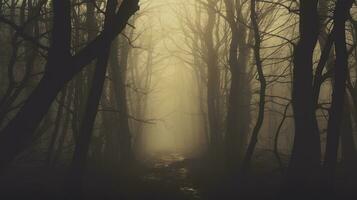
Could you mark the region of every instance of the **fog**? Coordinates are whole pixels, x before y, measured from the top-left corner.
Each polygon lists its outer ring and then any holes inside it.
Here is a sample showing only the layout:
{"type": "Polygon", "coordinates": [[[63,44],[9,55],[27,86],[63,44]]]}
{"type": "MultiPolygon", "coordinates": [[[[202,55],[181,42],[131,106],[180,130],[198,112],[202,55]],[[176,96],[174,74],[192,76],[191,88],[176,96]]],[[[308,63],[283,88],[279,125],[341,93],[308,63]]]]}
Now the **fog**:
{"type": "MultiPolygon", "coordinates": [[[[188,1],[178,0],[152,0],[150,1],[141,1],[141,9],[135,21],[136,25],[134,31],[138,38],[133,41],[134,51],[151,51],[157,61],[152,64],[150,76],[150,91],[147,95],[147,110],[144,118],[153,120],[155,122],[144,125],[144,152],[151,154],[162,151],[177,152],[188,155],[197,154],[207,149],[209,137],[207,130],[207,112],[206,105],[205,87],[198,84],[205,84],[206,80],[200,83],[200,77],[197,77],[197,68],[206,67],[203,61],[200,66],[196,67],[190,52],[193,44],[190,43],[194,34],[184,24],[196,21],[198,16],[203,19],[203,23],[208,23],[204,20],[206,13],[196,15],[197,9],[204,9],[204,3],[200,4],[193,0],[188,1]],[[147,50],[147,46],[154,44],[153,50],[147,50]],[[189,39],[187,34],[192,34],[189,39]]],[[[280,121],[280,116],[274,113],[277,108],[281,114],[286,107],[272,103],[267,105],[268,109],[262,131],[266,133],[260,136],[258,148],[269,149],[274,145],[274,135],[280,121]]],[[[284,30],[284,27],[290,27],[291,23],[285,23],[290,17],[284,12],[278,13],[269,20],[278,20],[266,30],[272,34],[285,34],[288,38],[291,32],[284,30]]],[[[285,76],[289,73],[284,65],[289,65],[289,60],[278,65],[268,63],[265,67],[265,73],[274,76],[281,75],[280,81],[290,81],[285,76]]],[[[269,88],[269,92],[272,97],[276,95],[286,98],[291,98],[288,89],[282,84],[273,83],[269,88]]],[[[280,49],[273,48],[262,51],[263,55],[272,56],[277,58],[286,56],[288,48],[280,49]]],[[[227,46],[219,47],[220,55],[218,66],[224,74],[227,69],[226,57],[224,54],[227,50],[227,46]]],[[[254,95],[251,104],[251,114],[253,118],[250,123],[250,131],[254,126],[254,122],[257,115],[258,95],[254,95]]],[[[223,24],[217,26],[218,30],[216,37],[225,41],[227,36],[226,24],[221,19],[217,19],[223,24]]],[[[280,135],[283,144],[279,144],[285,153],[290,148],[292,136],[287,134],[280,135]]],[[[283,41],[276,37],[270,37],[262,43],[267,47],[278,45],[283,41]]],[[[287,118],[281,128],[281,132],[291,132],[291,118],[287,118]]],[[[258,89],[258,82],[254,80],[250,82],[253,92],[258,89]]],[[[285,99],[274,99],[277,103],[286,104],[285,99]]],[[[255,70],[247,67],[247,72],[254,76],[255,70]]],[[[141,67],[145,67],[147,60],[143,57],[141,67]]],[[[219,126],[224,129],[224,120],[221,120],[219,126]]],[[[226,91],[221,91],[222,99],[226,95],[226,91]]],[[[220,114],[223,119],[225,114],[223,109],[220,114]]],[[[221,87],[228,87],[221,83],[221,87]]],[[[227,77],[222,77],[224,82],[227,77]]],[[[197,52],[198,55],[205,52],[197,52]]],[[[223,100],[222,105],[227,103],[223,100]]]]}
{"type": "Polygon", "coordinates": [[[64,199],[68,200],[93,199],[164,200],[271,199],[357,199],[344,197],[356,196],[355,185],[357,178],[357,9],[354,0],[82,0],[0,0],[0,199],[64,199]]]}
{"type": "Polygon", "coordinates": [[[139,13],[139,17],[135,31],[136,33],[141,34],[139,40],[143,40],[143,43],[135,41],[132,45],[141,44],[137,47],[145,49],[145,42],[146,38],[152,38],[156,42],[155,46],[152,50],[154,55],[158,57],[159,61],[153,64],[151,71],[151,84],[150,91],[147,95],[147,111],[145,115],[145,119],[153,119],[154,123],[145,125],[144,131],[145,149],[146,153],[165,152],[174,152],[186,154],[197,154],[203,150],[207,141],[205,141],[204,124],[201,123],[204,117],[200,112],[199,103],[200,94],[198,90],[194,69],[184,61],[185,58],[177,57],[183,55],[183,48],[187,47],[181,43],[185,42],[181,39],[182,35],[180,30],[181,22],[174,10],[183,5],[181,0],[171,0],[167,1],[157,0],[152,1],[142,1],[141,6],[143,10],[143,17],[139,13]]]}

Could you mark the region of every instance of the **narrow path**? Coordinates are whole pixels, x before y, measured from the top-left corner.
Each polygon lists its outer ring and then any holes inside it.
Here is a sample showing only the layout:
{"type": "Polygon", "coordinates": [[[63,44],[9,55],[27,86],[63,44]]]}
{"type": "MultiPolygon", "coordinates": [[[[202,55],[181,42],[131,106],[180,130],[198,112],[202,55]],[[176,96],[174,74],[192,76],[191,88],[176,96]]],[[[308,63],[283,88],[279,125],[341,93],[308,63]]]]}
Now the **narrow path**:
{"type": "MultiPolygon", "coordinates": [[[[188,166],[190,161],[179,154],[171,153],[160,154],[156,154],[147,159],[144,163],[138,166],[134,166],[126,172],[119,174],[103,171],[90,170],[87,174],[84,182],[83,199],[90,200],[116,200],[120,199],[125,200],[198,200],[202,199],[200,194],[192,180],[190,171],[188,166]]],[[[46,199],[63,200],[63,185],[67,175],[66,170],[59,170],[55,173],[46,170],[36,165],[31,168],[27,166],[20,166],[17,168],[13,168],[6,174],[0,176],[0,199],[46,199]],[[11,180],[17,180],[16,182],[11,180]]]]}
{"type": "Polygon", "coordinates": [[[148,170],[142,178],[142,181],[150,187],[153,191],[151,200],[152,199],[188,200],[194,200],[201,199],[199,192],[193,183],[189,176],[189,170],[185,164],[185,159],[182,155],[174,153],[168,153],[170,154],[155,155],[151,158],[146,161],[145,164],[148,168],[148,170]]]}

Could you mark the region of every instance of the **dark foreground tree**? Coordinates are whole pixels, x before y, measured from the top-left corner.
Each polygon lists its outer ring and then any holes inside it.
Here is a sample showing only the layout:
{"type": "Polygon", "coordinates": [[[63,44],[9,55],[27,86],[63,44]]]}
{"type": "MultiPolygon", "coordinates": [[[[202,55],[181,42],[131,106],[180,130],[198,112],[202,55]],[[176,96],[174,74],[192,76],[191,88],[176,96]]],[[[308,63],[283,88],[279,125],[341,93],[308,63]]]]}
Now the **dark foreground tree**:
{"type": "Polygon", "coordinates": [[[69,81],[79,72],[94,59],[98,57],[101,53],[108,45],[125,27],[129,18],[139,9],[138,4],[139,0],[124,0],[113,18],[107,27],[90,43],[75,55],[71,56],[65,45],[70,43],[70,17],[67,10],[70,8],[69,1],[62,2],[54,1],[54,13],[52,39],[51,47],[49,53],[49,57],[46,66],[46,70],[41,80],[38,85],[28,98],[22,107],[16,115],[1,132],[0,141],[0,166],[3,167],[13,160],[16,156],[32,143],[33,134],[59,92],[65,85],[69,81]]]}
{"type": "MultiPolygon", "coordinates": [[[[99,104],[102,94],[108,63],[110,53],[111,41],[107,41],[105,47],[99,55],[98,55],[94,73],[90,92],[88,96],[86,107],[84,115],[77,140],[69,174],[69,180],[67,184],[68,189],[69,197],[75,199],[81,198],[82,183],[87,163],[87,158],[94,126],[99,104]]],[[[105,14],[104,30],[109,25],[109,23],[113,18],[117,5],[117,0],[108,0],[107,7],[105,14]]]]}
{"type": "Polygon", "coordinates": [[[327,134],[326,152],[325,154],[324,167],[325,177],[328,185],[332,188],[335,180],[335,176],[336,170],[339,141],[341,134],[341,126],[343,121],[344,115],[344,108],[346,92],[346,83],[348,75],[348,53],[346,45],[346,21],[349,17],[349,12],[353,4],[354,0],[337,0],[334,15],[334,28],[335,32],[334,39],[336,58],[334,70],[334,82],[333,87],[332,102],[331,107],[329,111],[329,116],[327,134]]]}
{"type": "Polygon", "coordinates": [[[313,104],[313,89],[312,85],[313,79],[313,55],[319,33],[319,19],[317,7],[318,5],[318,0],[300,0],[299,18],[299,26],[300,38],[295,48],[293,62],[294,66],[293,71],[293,79],[292,104],[294,113],[295,129],[295,134],[293,148],[287,172],[286,183],[284,187],[285,192],[294,191],[297,193],[301,191],[305,191],[316,186],[316,182],[320,166],[320,143],[319,134],[315,117],[315,112],[313,104]]]}

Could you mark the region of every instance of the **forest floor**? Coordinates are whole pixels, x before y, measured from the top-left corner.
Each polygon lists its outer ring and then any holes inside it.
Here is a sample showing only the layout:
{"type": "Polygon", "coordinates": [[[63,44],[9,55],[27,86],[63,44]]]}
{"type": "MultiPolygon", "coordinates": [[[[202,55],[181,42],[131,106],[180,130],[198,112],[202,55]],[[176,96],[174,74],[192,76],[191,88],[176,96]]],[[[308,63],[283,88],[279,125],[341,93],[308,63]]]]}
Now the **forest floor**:
{"type": "MultiPolygon", "coordinates": [[[[182,155],[174,153],[164,153],[147,158],[144,162],[132,166],[121,173],[116,173],[91,170],[87,173],[84,186],[84,197],[80,199],[115,200],[194,200],[201,199],[199,192],[189,177],[189,170],[184,163],[185,159],[182,155]]],[[[63,170],[49,171],[44,167],[37,164],[14,166],[6,172],[0,175],[0,200],[22,199],[30,200],[35,199],[42,200],[62,200],[64,192],[63,187],[66,183],[66,172],[63,170]]]]}
{"type": "MultiPolygon", "coordinates": [[[[83,197],[75,200],[184,200],[200,200],[231,199],[227,193],[226,182],[215,169],[214,164],[201,157],[191,158],[187,158],[180,154],[164,152],[149,156],[142,162],[128,167],[124,170],[118,170],[114,173],[109,170],[88,170],[84,183],[83,197]]],[[[69,198],[63,198],[64,191],[62,186],[66,185],[66,171],[57,169],[56,171],[48,170],[40,164],[34,164],[14,166],[4,173],[0,174],[0,200],[16,200],[20,199],[29,200],[66,200],[69,198]]],[[[249,181],[244,182],[244,187],[239,191],[241,200],[262,199],[275,199],[276,195],[279,191],[282,174],[277,168],[276,162],[271,160],[256,159],[260,162],[255,162],[254,166],[249,175],[249,181]]],[[[340,196],[338,199],[351,199],[340,196]]],[[[340,194],[346,194],[345,191],[339,191],[340,194]]]]}

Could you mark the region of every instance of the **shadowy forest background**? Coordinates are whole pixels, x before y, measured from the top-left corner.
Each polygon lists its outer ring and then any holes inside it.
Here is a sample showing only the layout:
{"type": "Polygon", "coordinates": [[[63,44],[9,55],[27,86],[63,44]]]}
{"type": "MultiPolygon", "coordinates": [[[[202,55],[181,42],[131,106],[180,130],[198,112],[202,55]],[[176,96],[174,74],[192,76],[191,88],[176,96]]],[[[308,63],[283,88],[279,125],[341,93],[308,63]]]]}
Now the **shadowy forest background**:
{"type": "Polygon", "coordinates": [[[0,196],[4,199],[179,199],[352,199],[357,197],[357,24],[356,1],[350,0],[0,0],[0,196]]]}

